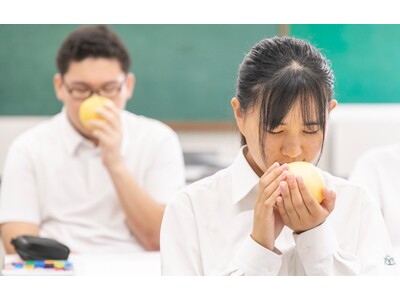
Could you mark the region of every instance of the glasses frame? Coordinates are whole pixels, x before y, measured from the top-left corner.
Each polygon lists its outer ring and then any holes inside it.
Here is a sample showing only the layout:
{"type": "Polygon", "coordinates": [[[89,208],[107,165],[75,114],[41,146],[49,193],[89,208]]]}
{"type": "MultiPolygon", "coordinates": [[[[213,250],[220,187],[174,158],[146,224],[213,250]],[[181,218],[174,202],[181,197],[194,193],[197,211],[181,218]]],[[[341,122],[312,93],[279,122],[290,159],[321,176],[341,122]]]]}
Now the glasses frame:
{"type": "Polygon", "coordinates": [[[114,97],[107,96],[109,95],[104,95],[104,91],[101,90],[105,87],[100,87],[95,89],[85,85],[90,93],[89,92],[88,96],[83,97],[79,97],[73,96],[73,91],[77,89],[75,88],[71,88],[63,78],[62,82],[71,97],[76,100],[83,100],[88,98],[95,94],[99,95],[100,96],[112,99],[118,96],[120,93],[123,87],[126,82],[126,76],[120,83],[119,87],[115,89],[115,95],[112,96],[114,97]]]}

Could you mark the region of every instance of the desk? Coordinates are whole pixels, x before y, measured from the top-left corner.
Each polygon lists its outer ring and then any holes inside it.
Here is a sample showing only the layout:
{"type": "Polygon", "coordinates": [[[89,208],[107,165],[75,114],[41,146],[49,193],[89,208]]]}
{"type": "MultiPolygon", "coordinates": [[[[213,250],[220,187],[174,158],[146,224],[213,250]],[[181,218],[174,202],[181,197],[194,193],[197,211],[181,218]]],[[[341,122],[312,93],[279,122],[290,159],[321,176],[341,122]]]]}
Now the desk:
{"type": "Polygon", "coordinates": [[[116,275],[133,276],[157,276],[161,275],[160,252],[141,252],[143,253],[102,255],[98,254],[71,255],[69,260],[73,262],[76,275],[101,276],[112,276],[116,275]]]}
{"type": "MultiPolygon", "coordinates": [[[[68,260],[74,264],[74,275],[93,276],[157,276],[161,275],[160,252],[142,252],[144,253],[120,254],[71,254],[68,260]]],[[[7,255],[5,259],[12,260],[18,259],[17,255],[7,255]]]]}

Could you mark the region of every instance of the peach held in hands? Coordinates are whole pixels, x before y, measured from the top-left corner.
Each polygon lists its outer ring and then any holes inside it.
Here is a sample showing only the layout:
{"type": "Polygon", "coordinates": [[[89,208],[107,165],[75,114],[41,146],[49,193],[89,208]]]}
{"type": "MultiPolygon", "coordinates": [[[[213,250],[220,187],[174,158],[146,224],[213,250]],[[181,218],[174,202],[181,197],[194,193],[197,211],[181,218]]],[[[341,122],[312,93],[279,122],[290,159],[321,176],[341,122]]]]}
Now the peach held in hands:
{"type": "Polygon", "coordinates": [[[306,162],[294,162],[288,164],[288,172],[296,176],[301,176],[303,179],[305,184],[308,188],[312,196],[320,203],[322,202],[323,198],[323,189],[325,185],[324,179],[317,168],[313,164],[306,162]]]}
{"type": "Polygon", "coordinates": [[[98,96],[91,96],[82,102],[79,109],[79,116],[80,120],[85,127],[90,130],[91,130],[95,129],[90,125],[88,123],[89,120],[104,120],[104,118],[103,117],[96,113],[96,109],[101,108],[102,108],[105,103],[109,102],[110,103],[114,103],[109,99],[104,97],[98,96]]]}

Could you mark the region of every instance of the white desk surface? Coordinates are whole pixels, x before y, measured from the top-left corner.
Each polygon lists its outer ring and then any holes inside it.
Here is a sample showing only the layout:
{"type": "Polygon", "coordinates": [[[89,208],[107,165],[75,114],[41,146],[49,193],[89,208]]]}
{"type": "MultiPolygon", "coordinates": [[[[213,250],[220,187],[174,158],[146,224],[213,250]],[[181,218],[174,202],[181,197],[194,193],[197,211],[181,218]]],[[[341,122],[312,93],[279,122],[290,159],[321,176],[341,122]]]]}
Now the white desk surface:
{"type": "MultiPolygon", "coordinates": [[[[144,252],[142,253],[120,254],[71,254],[68,259],[68,260],[72,262],[74,266],[74,275],[93,276],[157,276],[161,275],[160,252],[144,252]]],[[[18,255],[6,255],[5,260],[13,260],[18,259],[18,255]]]]}

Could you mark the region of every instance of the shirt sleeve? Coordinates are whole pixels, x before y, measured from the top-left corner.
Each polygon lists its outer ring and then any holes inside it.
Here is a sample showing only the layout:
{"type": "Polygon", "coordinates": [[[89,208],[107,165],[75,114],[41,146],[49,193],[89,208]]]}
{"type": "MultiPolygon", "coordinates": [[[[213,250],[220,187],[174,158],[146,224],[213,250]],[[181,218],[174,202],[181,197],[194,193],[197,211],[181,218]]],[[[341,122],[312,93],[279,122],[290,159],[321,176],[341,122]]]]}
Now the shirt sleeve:
{"type": "MultiPolygon", "coordinates": [[[[164,275],[210,275],[205,273],[202,262],[198,230],[191,202],[189,196],[183,192],[179,192],[175,197],[175,199],[168,204],[164,214],[161,230],[161,243],[160,241],[162,273],[164,275]]],[[[271,251],[261,246],[248,236],[245,240],[242,246],[230,264],[227,265],[226,270],[223,274],[213,274],[216,275],[277,275],[281,266],[281,256],[278,250],[271,251]]]]}
{"type": "Polygon", "coordinates": [[[281,267],[282,261],[282,256],[279,250],[275,248],[273,252],[265,248],[256,242],[249,236],[248,236],[234,259],[232,271],[229,275],[236,275],[259,276],[273,276],[278,275],[281,267]]]}
{"type": "Polygon", "coordinates": [[[162,275],[204,275],[200,253],[200,247],[198,237],[198,232],[191,203],[189,197],[184,192],[180,192],[175,195],[173,200],[169,202],[164,213],[161,229],[160,240],[161,264],[162,275]]]}
{"type": "Polygon", "coordinates": [[[367,200],[362,203],[362,209],[360,229],[358,239],[357,255],[361,261],[361,275],[399,275],[398,264],[397,266],[398,257],[395,257],[393,248],[381,213],[377,203],[370,200],[369,195],[364,191],[364,196],[367,200]]]}
{"type": "Polygon", "coordinates": [[[364,190],[360,195],[363,199],[360,207],[353,207],[360,210],[354,212],[355,219],[359,219],[358,232],[354,237],[356,241],[356,249],[352,250],[347,250],[341,247],[338,243],[334,232],[329,222],[329,219],[319,226],[294,237],[296,245],[296,251],[305,271],[306,275],[398,275],[398,270],[391,243],[381,214],[377,203],[369,199],[369,196],[364,190]]]}
{"type": "Polygon", "coordinates": [[[354,253],[348,252],[340,249],[334,232],[328,219],[325,222],[318,226],[301,234],[294,234],[294,238],[296,246],[296,250],[306,275],[318,276],[321,275],[357,275],[360,271],[360,261],[354,253]]]}
{"type": "Polygon", "coordinates": [[[32,157],[31,148],[26,146],[25,140],[18,138],[11,146],[8,152],[2,177],[0,193],[0,224],[11,222],[24,222],[36,224],[40,224],[41,220],[38,196],[38,192],[35,178],[35,174],[32,162],[32,157]]]}
{"type": "Polygon", "coordinates": [[[184,163],[182,150],[176,134],[172,131],[168,131],[168,134],[164,135],[162,139],[156,142],[154,155],[151,158],[151,162],[145,177],[144,188],[150,195],[153,199],[162,204],[166,204],[178,190],[184,187],[185,183],[184,163]]]}

